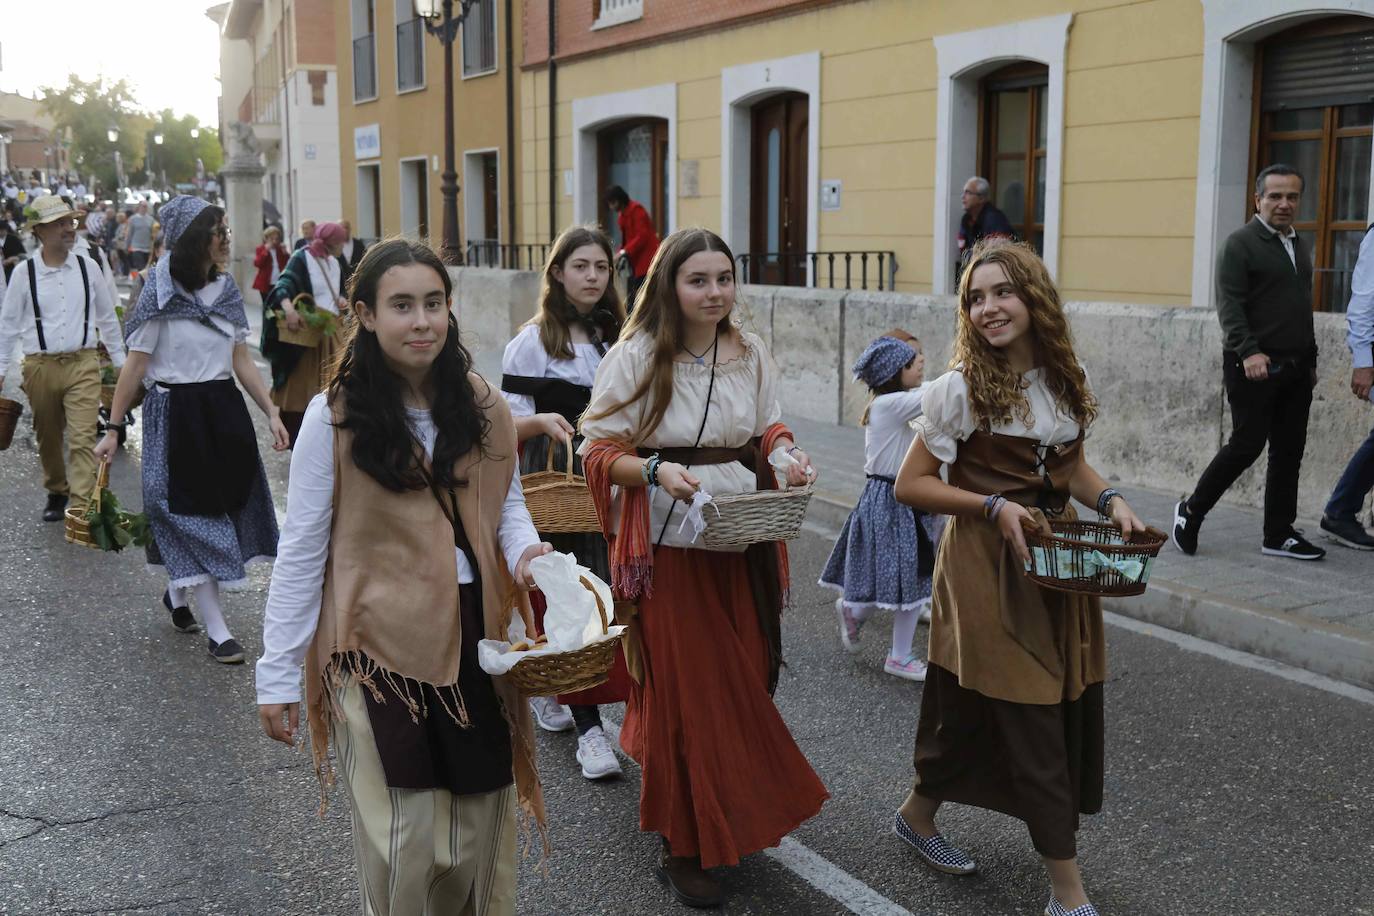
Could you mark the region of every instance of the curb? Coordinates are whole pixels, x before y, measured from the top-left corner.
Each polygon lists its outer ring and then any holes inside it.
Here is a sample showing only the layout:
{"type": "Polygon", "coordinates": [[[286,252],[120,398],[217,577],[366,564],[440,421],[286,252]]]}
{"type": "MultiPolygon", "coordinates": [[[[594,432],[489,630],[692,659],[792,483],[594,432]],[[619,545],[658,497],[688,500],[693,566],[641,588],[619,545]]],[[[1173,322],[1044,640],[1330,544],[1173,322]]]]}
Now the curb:
{"type": "MultiPolygon", "coordinates": [[[[1333,622],[1304,618],[1260,606],[1239,602],[1161,578],[1153,578],[1145,594],[1132,598],[1104,599],[1103,610],[1162,627],[1368,689],[1374,689],[1374,638],[1365,633],[1333,622]]],[[[853,504],[839,495],[818,490],[813,494],[806,518],[811,530],[834,537],[845,522],[853,504]]]]}

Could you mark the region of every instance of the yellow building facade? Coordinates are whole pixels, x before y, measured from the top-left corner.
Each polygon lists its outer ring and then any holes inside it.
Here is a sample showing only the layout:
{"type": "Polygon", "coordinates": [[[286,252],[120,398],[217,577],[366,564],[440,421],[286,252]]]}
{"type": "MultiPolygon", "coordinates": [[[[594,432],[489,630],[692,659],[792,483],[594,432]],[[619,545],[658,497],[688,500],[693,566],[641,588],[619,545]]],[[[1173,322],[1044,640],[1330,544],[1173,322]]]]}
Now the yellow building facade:
{"type": "MultiPolygon", "coordinates": [[[[352,219],[356,236],[369,239],[401,234],[441,243],[443,227],[442,175],[445,166],[444,47],[415,15],[414,0],[333,0],[340,78],[339,101],[340,177],[344,215],[352,219]]],[[[519,147],[519,85],[508,49],[521,47],[520,3],[509,0],[477,0],[453,43],[454,128],[460,235],[471,260],[482,258],[490,247],[512,238],[518,190],[514,152],[519,147]]]]}
{"type": "Polygon", "coordinates": [[[655,15],[671,16],[669,3],[646,0],[634,8],[639,20],[570,31],[571,14],[557,13],[554,143],[550,145],[547,34],[541,2],[526,7],[529,33],[520,85],[520,242],[545,242],[559,226],[608,218],[599,198],[617,174],[639,183],[664,230],[699,224],[721,232],[737,254],[786,250],[803,253],[801,273],[745,276],[760,282],[826,285],[825,272],[805,252],[894,252],[898,292],[950,293],[955,285],[961,189],[969,176],[982,175],[1022,236],[1036,241],[1068,300],[1210,305],[1216,247],[1251,214],[1253,172],[1276,158],[1289,158],[1306,173],[1309,194],[1298,226],[1318,252],[1318,309],[1342,310],[1355,251],[1371,211],[1371,157],[1374,3],[1362,0],[1140,0],[1025,0],[1013,4],[901,0],[772,4],[768,14],[707,27],[679,22],[654,35],[644,31],[655,15]],[[1320,73],[1318,92],[1302,95],[1303,68],[1329,60],[1351,62],[1345,73],[1320,73]]]}

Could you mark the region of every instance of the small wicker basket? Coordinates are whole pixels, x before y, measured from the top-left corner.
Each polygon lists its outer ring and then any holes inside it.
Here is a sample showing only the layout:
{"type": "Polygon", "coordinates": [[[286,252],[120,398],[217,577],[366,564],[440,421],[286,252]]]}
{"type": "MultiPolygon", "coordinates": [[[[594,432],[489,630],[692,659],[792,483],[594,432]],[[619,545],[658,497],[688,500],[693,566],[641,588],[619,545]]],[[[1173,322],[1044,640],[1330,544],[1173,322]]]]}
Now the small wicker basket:
{"type": "Polygon", "coordinates": [[[23,403],[3,398],[0,398],[0,451],[5,450],[11,445],[18,421],[23,411],[23,403]]]}
{"type": "Polygon", "coordinates": [[[707,524],[701,536],[704,546],[711,549],[724,549],[747,546],[758,542],[794,540],[799,536],[812,493],[812,483],[803,487],[775,490],[764,490],[714,498],[704,511],[707,524]]]}
{"type": "MultiPolygon", "coordinates": [[[[283,343],[308,348],[316,348],[320,346],[324,335],[323,330],[314,327],[303,321],[301,327],[297,330],[292,330],[288,327],[286,317],[281,317],[276,319],[279,340],[283,343]]],[[[316,308],[313,297],[306,293],[300,293],[293,301],[293,306],[299,311],[313,310],[316,308]]]]}
{"type": "MultiPolygon", "coordinates": [[[[548,696],[579,692],[607,682],[622,637],[618,635],[572,651],[527,657],[514,665],[504,676],[524,694],[531,696],[548,696]]],[[[603,601],[586,578],[582,577],[580,581],[595,597],[603,634],[608,632],[610,623],[603,601]]]]}
{"type": "Polygon", "coordinates": [[[90,504],[77,507],[69,506],[64,513],[64,537],[67,542],[97,549],[101,549],[93,539],[87,515],[91,508],[99,510],[103,490],[108,486],[109,474],[109,462],[101,462],[96,475],[95,487],[90,504]]]}
{"type": "Polygon", "coordinates": [[[113,399],[116,389],[116,385],[112,384],[102,384],[99,398],[100,404],[107,412],[112,409],[113,399]]]}
{"type": "Polygon", "coordinates": [[[601,528],[585,477],[575,474],[571,440],[566,438],[562,440],[568,455],[567,469],[561,472],[553,470],[555,444],[550,441],[546,470],[522,475],[521,480],[527,506],[536,530],[541,533],[577,533],[600,532],[601,528]]]}
{"type": "Polygon", "coordinates": [[[1042,587],[1063,592],[1104,597],[1128,597],[1142,594],[1146,589],[1152,562],[1167,539],[1166,535],[1153,528],[1134,534],[1128,542],[1123,542],[1119,529],[1112,525],[1088,521],[1050,521],[1053,536],[1027,529],[1025,537],[1033,562],[1026,576],[1042,587]],[[1116,565],[1105,565],[1103,559],[1112,564],[1140,564],[1138,574],[1129,575],[1116,565]]]}

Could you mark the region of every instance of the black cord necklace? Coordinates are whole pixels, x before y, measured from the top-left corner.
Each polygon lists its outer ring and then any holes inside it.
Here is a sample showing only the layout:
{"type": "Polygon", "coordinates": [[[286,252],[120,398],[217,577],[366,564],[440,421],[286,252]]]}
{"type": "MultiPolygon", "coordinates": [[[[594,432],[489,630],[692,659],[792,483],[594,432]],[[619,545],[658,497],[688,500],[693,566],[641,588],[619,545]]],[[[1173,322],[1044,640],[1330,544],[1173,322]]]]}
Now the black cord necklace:
{"type": "Polygon", "coordinates": [[[718,334],[713,340],[711,347],[704,349],[700,355],[694,352],[683,343],[682,349],[694,358],[695,363],[699,365],[705,365],[705,357],[707,353],[718,347],[718,334]]]}

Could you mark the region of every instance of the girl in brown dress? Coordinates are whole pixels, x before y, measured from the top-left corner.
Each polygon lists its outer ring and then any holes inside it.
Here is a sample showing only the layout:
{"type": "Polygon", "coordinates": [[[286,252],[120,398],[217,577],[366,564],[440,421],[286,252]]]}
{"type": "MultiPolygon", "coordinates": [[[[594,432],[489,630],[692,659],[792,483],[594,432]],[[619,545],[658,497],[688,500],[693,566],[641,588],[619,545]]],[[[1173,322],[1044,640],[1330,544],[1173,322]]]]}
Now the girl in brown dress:
{"type": "Polygon", "coordinates": [[[940,836],[933,821],[942,802],[952,801],[1002,812],[1025,821],[1053,885],[1046,916],[1097,916],[1083,889],[1074,846],[1079,814],[1100,811],[1103,785],[1103,690],[1105,650],[1101,609],[1097,598],[1042,589],[1022,574],[1029,555],[1022,528],[1048,528],[1047,518],[1074,519],[1070,496],[1107,517],[1128,536],[1144,524],[1083,457],[1083,439],[1098,409],[1076,355],[1060,298],[1042,262],[1029,247],[1004,242],[975,246],[961,279],[954,369],[928,385],[917,435],[896,480],[896,498],[921,510],[952,515],[936,560],[929,666],[916,738],[914,788],[897,813],[893,830],[935,869],[952,874],[972,874],[975,862],[940,836]],[[948,484],[940,480],[941,465],[948,465],[948,484]]]}

